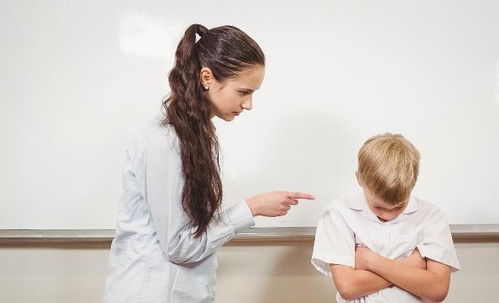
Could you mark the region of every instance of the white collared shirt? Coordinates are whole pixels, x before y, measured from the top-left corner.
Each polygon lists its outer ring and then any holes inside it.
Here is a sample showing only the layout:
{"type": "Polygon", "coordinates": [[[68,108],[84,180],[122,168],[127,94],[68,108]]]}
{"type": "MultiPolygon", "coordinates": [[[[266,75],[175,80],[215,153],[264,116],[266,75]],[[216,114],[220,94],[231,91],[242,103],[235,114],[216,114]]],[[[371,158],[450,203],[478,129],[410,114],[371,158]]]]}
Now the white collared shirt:
{"type": "Polygon", "coordinates": [[[181,206],[181,197],[183,186],[183,181],[178,139],[173,127],[161,125],[162,116],[158,116],[135,138],[127,152],[126,166],[123,175],[123,185],[124,193],[118,215],[118,225],[110,253],[110,265],[103,303],[125,303],[186,303],[213,302],[217,264],[214,253],[217,248],[228,241],[240,230],[255,225],[249,206],[244,201],[225,211],[220,211],[220,219],[212,221],[207,231],[197,239],[193,237],[194,229],[181,206]]]}
{"type": "MultiPolygon", "coordinates": [[[[377,217],[369,208],[363,194],[359,194],[352,198],[342,198],[334,200],[329,204],[320,220],[317,228],[312,258],[312,263],[319,272],[331,276],[330,264],[337,264],[355,267],[355,245],[367,246],[373,251],[383,256],[394,260],[409,256],[416,247],[422,256],[450,266],[453,271],[459,270],[460,267],[446,218],[442,211],[434,205],[430,203],[412,196],[404,212],[390,221],[382,222],[377,217]]],[[[337,293],[337,302],[394,302],[398,303],[409,302],[423,302],[425,301],[396,286],[391,286],[370,295],[351,301],[346,301],[337,293]]]]}

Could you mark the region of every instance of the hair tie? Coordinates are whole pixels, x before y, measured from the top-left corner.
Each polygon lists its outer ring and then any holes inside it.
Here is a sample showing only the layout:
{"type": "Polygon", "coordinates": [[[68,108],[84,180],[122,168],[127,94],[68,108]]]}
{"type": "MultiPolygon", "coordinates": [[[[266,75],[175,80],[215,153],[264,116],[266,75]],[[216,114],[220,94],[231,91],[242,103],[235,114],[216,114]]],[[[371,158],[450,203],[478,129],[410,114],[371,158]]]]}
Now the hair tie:
{"type": "Polygon", "coordinates": [[[200,24],[198,24],[196,32],[197,32],[197,33],[200,37],[201,38],[209,31],[206,27],[200,24]]]}

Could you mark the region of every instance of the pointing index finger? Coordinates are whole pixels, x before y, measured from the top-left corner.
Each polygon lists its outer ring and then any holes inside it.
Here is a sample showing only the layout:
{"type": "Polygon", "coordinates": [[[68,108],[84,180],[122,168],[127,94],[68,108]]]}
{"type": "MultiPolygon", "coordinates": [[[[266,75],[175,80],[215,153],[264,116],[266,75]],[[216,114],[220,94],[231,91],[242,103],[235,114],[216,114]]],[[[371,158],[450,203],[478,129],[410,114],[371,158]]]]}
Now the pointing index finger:
{"type": "Polygon", "coordinates": [[[314,200],[315,198],[316,197],[312,194],[299,192],[289,192],[288,195],[289,198],[296,199],[301,199],[314,200]]]}

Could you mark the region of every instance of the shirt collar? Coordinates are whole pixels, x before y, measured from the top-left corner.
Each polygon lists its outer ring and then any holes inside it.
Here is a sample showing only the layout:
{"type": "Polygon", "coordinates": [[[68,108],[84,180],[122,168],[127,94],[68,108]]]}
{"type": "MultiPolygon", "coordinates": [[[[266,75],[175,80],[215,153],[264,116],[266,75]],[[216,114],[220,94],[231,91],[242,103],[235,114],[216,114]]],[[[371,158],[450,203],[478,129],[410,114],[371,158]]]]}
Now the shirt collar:
{"type": "Polygon", "coordinates": [[[352,208],[350,209],[361,211],[368,210],[367,202],[364,195],[362,191],[360,192],[359,192],[352,198],[347,200],[347,207],[352,208]]]}
{"type": "Polygon", "coordinates": [[[409,199],[408,206],[404,209],[403,214],[409,214],[418,211],[420,208],[419,202],[415,197],[411,195],[409,199]]]}
{"type": "MultiPolygon", "coordinates": [[[[364,195],[363,191],[361,191],[355,195],[353,199],[349,199],[346,204],[350,208],[354,210],[361,211],[368,217],[377,221],[379,221],[374,214],[370,210],[364,195]]],[[[399,221],[403,215],[407,215],[415,212],[420,209],[419,201],[415,197],[411,195],[409,199],[407,207],[404,210],[398,217],[386,223],[394,223],[399,221]]]]}

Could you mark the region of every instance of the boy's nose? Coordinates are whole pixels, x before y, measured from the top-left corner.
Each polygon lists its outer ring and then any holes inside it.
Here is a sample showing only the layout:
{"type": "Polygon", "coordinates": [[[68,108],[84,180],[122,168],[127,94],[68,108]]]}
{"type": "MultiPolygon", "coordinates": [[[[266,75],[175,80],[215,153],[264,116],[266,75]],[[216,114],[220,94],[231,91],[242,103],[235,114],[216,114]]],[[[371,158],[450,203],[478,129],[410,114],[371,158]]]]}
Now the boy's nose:
{"type": "Polygon", "coordinates": [[[383,221],[387,221],[391,220],[391,219],[390,215],[385,214],[385,213],[382,212],[378,214],[378,218],[379,218],[383,221]]]}

